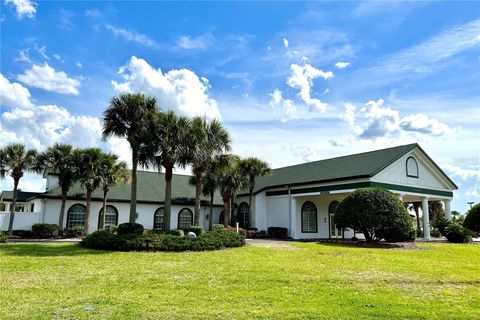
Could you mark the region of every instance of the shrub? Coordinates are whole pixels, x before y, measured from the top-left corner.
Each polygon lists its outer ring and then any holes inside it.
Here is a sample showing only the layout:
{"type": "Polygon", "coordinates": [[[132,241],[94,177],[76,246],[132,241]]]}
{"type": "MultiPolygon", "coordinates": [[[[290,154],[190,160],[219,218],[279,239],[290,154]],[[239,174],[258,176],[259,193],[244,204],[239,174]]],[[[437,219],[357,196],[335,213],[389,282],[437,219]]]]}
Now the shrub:
{"type": "Polygon", "coordinates": [[[21,238],[29,238],[33,237],[33,235],[32,231],[28,230],[13,230],[12,235],[21,238]]]}
{"type": "Polygon", "coordinates": [[[78,226],[74,226],[64,229],[63,232],[63,237],[68,238],[76,238],[83,237],[87,234],[86,230],[84,226],[76,225],[78,226]]]}
{"type": "Polygon", "coordinates": [[[385,189],[379,188],[361,188],[351,193],[344,198],[337,207],[335,214],[335,222],[340,227],[353,229],[363,233],[367,242],[374,241],[378,241],[384,238],[388,241],[403,241],[414,240],[413,221],[400,200],[391,192],[385,189]]]}
{"type": "Polygon", "coordinates": [[[165,234],[177,236],[184,236],[184,231],[180,229],[171,230],[161,229],[155,229],[146,231],[145,230],[145,234],[165,234]]]}
{"type": "Polygon", "coordinates": [[[212,231],[221,230],[225,229],[225,226],[222,224],[213,224],[212,229],[212,231]]]}
{"type": "Polygon", "coordinates": [[[480,203],[474,206],[468,211],[464,221],[463,224],[464,227],[469,229],[475,232],[480,232],[480,203]]]}
{"type": "Polygon", "coordinates": [[[59,227],[55,224],[33,224],[32,227],[32,232],[33,234],[42,238],[47,238],[51,237],[56,236],[58,235],[59,227]]]}
{"type": "Polygon", "coordinates": [[[445,235],[445,230],[449,225],[451,223],[445,216],[441,216],[432,222],[432,226],[437,229],[440,233],[441,235],[445,235]]]}
{"type": "MultiPolygon", "coordinates": [[[[246,237],[247,232],[246,231],[246,230],[242,228],[238,228],[238,234],[243,235],[241,236],[246,237]]],[[[237,233],[237,228],[235,227],[227,227],[223,230],[226,230],[230,232],[237,233]]]]}
{"type": "Polygon", "coordinates": [[[7,243],[8,241],[8,239],[5,233],[1,230],[0,231],[0,243],[7,243]]]}
{"type": "Polygon", "coordinates": [[[135,234],[142,235],[144,231],[144,229],[143,225],[136,223],[123,223],[117,226],[117,233],[120,235],[126,235],[135,234]]]}
{"type": "Polygon", "coordinates": [[[449,242],[458,243],[468,243],[472,241],[472,232],[469,230],[463,227],[462,225],[454,223],[450,223],[445,229],[445,236],[448,240],[449,242]]]}
{"type": "Polygon", "coordinates": [[[288,230],[287,228],[279,227],[268,227],[267,232],[269,238],[272,238],[285,239],[289,237],[288,234],[288,230]]]}
{"type": "Polygon", "coordinates": [[[183,230],[184,234],[188,234],[190,232],[194,232],[197,237],[202,235],[204,232],[204,231],[203,227],[199,226],[191,226],[188,228],[180,229],[183,230]]]}

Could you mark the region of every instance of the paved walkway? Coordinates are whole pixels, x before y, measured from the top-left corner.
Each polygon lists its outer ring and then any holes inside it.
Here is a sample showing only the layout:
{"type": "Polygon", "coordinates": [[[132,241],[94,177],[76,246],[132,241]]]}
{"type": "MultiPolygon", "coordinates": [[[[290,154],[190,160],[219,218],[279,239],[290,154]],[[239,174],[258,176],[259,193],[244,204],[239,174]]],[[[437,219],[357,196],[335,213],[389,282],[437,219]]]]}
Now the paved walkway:
{"type": "Polygon", "coordinates": [[[9,239],[9,242],[14,243],[77,243],[81,241],[82,240],[77,238],[74,238],[70,239],[9,239]]]}

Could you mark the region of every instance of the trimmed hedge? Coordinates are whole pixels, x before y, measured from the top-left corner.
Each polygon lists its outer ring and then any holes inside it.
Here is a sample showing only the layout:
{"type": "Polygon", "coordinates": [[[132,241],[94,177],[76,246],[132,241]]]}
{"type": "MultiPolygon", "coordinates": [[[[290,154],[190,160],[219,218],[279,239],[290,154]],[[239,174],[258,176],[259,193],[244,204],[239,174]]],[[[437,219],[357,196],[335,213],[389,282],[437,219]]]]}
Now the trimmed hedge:
{"type": "Polygon", "coordinates": [[[448,241],[454,243],[470,243],[472,240],[472,232],[468,229],[464,228],[462,225],[454,223],[450,223],[445,229],[444,234],[448,241]]]}
{"type": "Polygon", "coordinates": [[[6,243],[8,242],[8,238],[6,234],[1,230],[0,231],[0,243],[6,243]]]}
{"type": "Polygon", "coordinates": [[[288,230],[287,228],[279,227],[268,227],[267,232],[268,237],[270,238],[285,239],[289,238],[288,234],[288,230]]]}
{"type": "Polygon", "coordinates": [[[87,248],[120,251],[198,251],[215,250],[233,247],[239,247],[245,245],[245,239],[240,235],[224,230],[218,230],[205,233],[198,237],[191,237],[179,236],[168,234],[158,234],[151,232],[142,235],[136,234],[120,234],[111,232],[108,230],[98,230],[85,237],[81,243],[81,245],[87,248]]]}
{"type": "Polygon", "coordinates": [[[204,231],[203,227],[199,226],[191,226],[188,228],[184,228],[180,230],[183,230],[184,234],[188,234],[190,232],[194,232],[197,237],[201,236],[204,232],[204,231]]]}
{"type": "Polygon", "coordinates": [[[32,231],[33,235],[43,238],[48,238],[52,237],[57,236],[59,231],[59,227],[55,224],[33,224],[32,227],[32,231]]]}
{"type": "Polygon", "coordinates": [[[468,211],[463,224],[464,227],[478,233],[480,232],[480,203],[474,206],[468,211]]]}
{"type": "Polygon", "coordinates": [[[180,236],[184,236],[184,231],[180,229],[171,230],[159,229],[154,229],[150,230],[146,230],[144,233],[145,235],[160,234],[169,235],[180,236]]]}
{"type": "Polygon", "coordinates": [[[72,226],[74,227],[67,228],[63,230],[63,237],[68,238],[76,238],[83,237],[87,234],[86,230],[84,226],[72,226]]]}
{"type": "Polygon", "coordinates": [[[136,223],[123,223],[119,225],[118,224],[117,231],[119,235],[129,235],[133,234],[142,235],[144,231],[144,229],[143,225],[136,223]]]}

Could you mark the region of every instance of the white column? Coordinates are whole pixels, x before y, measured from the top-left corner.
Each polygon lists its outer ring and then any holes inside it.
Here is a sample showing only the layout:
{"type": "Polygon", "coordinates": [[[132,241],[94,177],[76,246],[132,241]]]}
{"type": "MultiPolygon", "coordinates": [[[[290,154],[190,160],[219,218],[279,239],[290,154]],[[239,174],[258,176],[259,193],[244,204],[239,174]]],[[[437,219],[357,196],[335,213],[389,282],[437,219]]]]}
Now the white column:
{"type": "Polygon", "coordinates": [[[428,199],[427,197],[423,197],[422,200],[422,212],[423,224],[423,228],[424,240],[430,240],[430,227],[429,216],[428,203],[428,199]]]}
{"type": "Polygon", "coordinates": [[[296,225],[297,220],[296,203],[296,198],[291,196],[290,197],[290,228],[291,226],[290,235],[293,238],[297,237],[296,236],[297,224],[296,225]]]}
{"type": "Polygon", "coordinates": [[[447,219],[450,220],[452,219],[451,210],[451,200],[449,199],[444,201],[445,210],[445,214],[447,219]]]}

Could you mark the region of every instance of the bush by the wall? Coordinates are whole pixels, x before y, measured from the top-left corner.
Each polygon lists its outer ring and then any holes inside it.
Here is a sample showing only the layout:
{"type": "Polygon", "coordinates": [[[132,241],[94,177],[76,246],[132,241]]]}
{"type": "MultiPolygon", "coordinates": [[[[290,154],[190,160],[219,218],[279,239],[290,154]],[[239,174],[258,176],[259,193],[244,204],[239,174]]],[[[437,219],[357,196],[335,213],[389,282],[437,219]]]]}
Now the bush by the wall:
{"type": "Polygon", "coordinates": [[[345,197],[337,207],[335,214],[335,222],[340,227],[353,229],[363,233],[367,242],[374,241],[378,241],[384,238],[390,241],[409,241],[414,240],[413,221],[400,200],[391,192],[385,189],[379,188],[364,188],[356,190],[345,197]]]}
{"type": "Polygon", "coordinates": [[[59,235],[58,234],[59,228],[56,224],[33,224],[32,227],[32,231],[33,235],[43,238],[48,238],[59,235]]]}
{"type": "Polygon", "coordinates": [[[126,251],[198,251],[213,250],[232,247],[239,247],[245,245],[245,240],[241,235],[223,230],[219,230],[205,233],[198,237],[194,238],[164,234],[157,234],[150,232],[142,235],[136,234],[129,234],[125,235],[111,233],[107,230],[98,230],[85,237],[81,243],[81,245],[88,248],[109,250],[126,251]]]}
{"type": "Polygon", "coordinates": [[[7,243],[8,241],[8,239],[5,233],[1,230],[0,231],[0,243],[7,243]]]}
{"type": "Polygon", "coordinates": [[[474,206],[468,211],[464,221],[463,226],[477,233],[480,233],[480,203],[474,206]]]}
{"type": "Polygon", "coordinates": [[[446,238],[447,238],[449,242],[458,243],[468,243],[472,241],[472,232],[469,230],[463,227],[462,225],[454,223],[450,223],[445,229],[445,233],[444,234],[446,238]]]}
{"type": "Polygon", "coordinates": [[[144,230],[144,229],[143,225],[136,223],[123,223],[117,226],[117,233],[120,235],[125,235],[136,234],[140,235],[143,234],[144,230]]]}
{"type": "Polygon", "coordinates": [[[147,235],[154,234],[165,234],[177,236],[184,236],[184,231],[180,229],[171,230],[161,229],[154,229],[145,231],[146,236],[147,235]]]}
{"type": "Polygon", "coordinates": [[[74,226],[67,228],[63,230],[63,237],[68,238],[75,238],[84,237],[87,233],[87,232],[84,226],[81,226],[77,225],[79,226],[74,226]]]}
{"type": "Polygon", "coordinates": [[[182,229],[184,233],[184,234],[188,234],[190,232],[194,232],[197,237],[201,236],[204,232],[204,231],[203,227],[199,226],[191,226],[188,228],[184,228],[182,229]]]}
{"type": "Polygon", "coordinates": [[[212,231],[221,230],[222,230],[226,227],[222,224],[213,224],[212,229],[212,231]]]}
{"type": "Polygon", "coordinates": [[[269,238],[286,239],[289,237],[288,234],[288,230],[287,228],[279,227],[268,227],[267,232],[269,238]]]}

